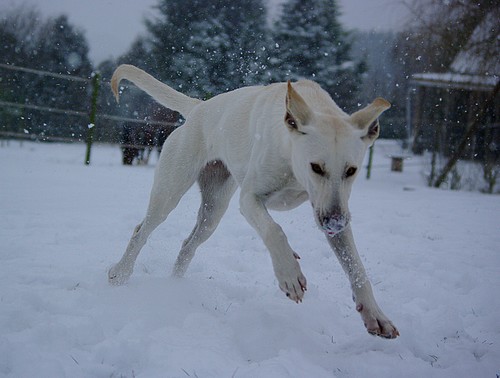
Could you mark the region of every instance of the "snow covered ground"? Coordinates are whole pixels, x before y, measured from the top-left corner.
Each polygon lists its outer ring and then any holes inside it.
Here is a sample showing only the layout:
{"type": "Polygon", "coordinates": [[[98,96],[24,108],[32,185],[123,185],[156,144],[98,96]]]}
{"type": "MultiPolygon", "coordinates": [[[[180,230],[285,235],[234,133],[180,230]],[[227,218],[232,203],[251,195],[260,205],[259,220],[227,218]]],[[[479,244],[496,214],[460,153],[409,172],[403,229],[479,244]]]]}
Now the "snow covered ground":
{"type": "Polygon", "coordinates": [[[293,304],[279,291],[264,244],[239,213],[236,195],[215,236],[200,248],[184,279],[178,281],[168,277],[181,243],[193,227],[198,206],[197,188],[191,190],[168,220],[152,236],[139,257],[135,272],[127,286],[109,287],[105,271],[121,257],[133,229],[144,215],[153,176],[153,166],[122,167],[118,147],[94,146],[91,166],[83,166],[85,146],[10,142],[0,147],[0,344],[0,376],[17,377],[473,377],[497,377],[500,372],[500,197],[476,193],[443,191],[425,187],[418,158],[405,161],[404,173],[390,172],[387,155],[393,147],[385,140],[377,143],[372,180],[359,176],[351,197],[354,234],[379,303],[400,330],[401,338],[388,341],[368,335],[352,303],[348,280],[314,223],[308,203],[289,213],[272,213],[287,233],[292,246],[302,256],[301,265],[310,285],[302,305],[293,304]]]}

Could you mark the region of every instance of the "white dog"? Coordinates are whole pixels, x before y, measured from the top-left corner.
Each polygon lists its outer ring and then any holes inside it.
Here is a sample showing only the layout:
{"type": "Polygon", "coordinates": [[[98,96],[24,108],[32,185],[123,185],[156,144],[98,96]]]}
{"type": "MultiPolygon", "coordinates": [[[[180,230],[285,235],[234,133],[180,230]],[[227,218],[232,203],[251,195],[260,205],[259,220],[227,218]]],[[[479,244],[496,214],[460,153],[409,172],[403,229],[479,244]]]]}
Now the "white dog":
{"type": "Polygon", "coordinates": [[[121,65],[116,69],[110,84],[118,101],[118,85],[123,78],[131,81],[161,104],[182,114],[186,120],[185,124],[173,132],[166,141],[157,166],[149,205],[145,219],[137,226],[122,258],[109,272],[109,281],[113,284],[124,284],[132,273],[136,258],[151,232],[164,221],[188,189],[197,181],[200,187],[202,199],[196,224],[191,234],[184,242],[175,264],[174,274],[180,277],[184,274],[198,246],[209,238],[219,223],[237,186],[241,187],[240,200],[240,211],[261,237],[270,253],[275,274],[281,290],[293,301],[301,302],[306,288],[306,281],[298,262],[299,256],[292,250],[282,229],[270,216],[268,209],[289,210],[309,199],[317,222],[349,278],[353,292],[353,298],[369,333],[388,338],[396,338],[400,333],[377,305],[368,279],[356,249],[351,231],[348,204],[352,183],[360,169],[366,150],[379,135],[378,116],[391,105],[385,100],[379,97],[366,107],[350,115],[342,111],[319,85],[309,80],[243,88],[216,96],[207,101],[189,98],[157,80],[145,72],[131,65],[121,65]]]}

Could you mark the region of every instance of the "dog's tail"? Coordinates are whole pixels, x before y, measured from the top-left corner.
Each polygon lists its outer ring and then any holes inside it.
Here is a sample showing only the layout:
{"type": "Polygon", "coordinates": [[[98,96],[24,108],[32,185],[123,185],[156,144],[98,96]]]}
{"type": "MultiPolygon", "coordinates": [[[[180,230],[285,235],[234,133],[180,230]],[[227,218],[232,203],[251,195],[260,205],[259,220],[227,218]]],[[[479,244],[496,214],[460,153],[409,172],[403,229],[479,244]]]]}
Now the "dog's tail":
{"type": "Polygon", "coordinates": [[[147,93],[163,106],[178,112],[185,118],[195,106],[202,101],[198,99],[191,98],[173,89],[167,85],[159,81],[152,76],[140,69],[132,65],[121,65],[115,70],[111,80],[111,88],[118,103],[119,99],[119,94],[118,87],[121,80],[125,78],[147,93]]]}

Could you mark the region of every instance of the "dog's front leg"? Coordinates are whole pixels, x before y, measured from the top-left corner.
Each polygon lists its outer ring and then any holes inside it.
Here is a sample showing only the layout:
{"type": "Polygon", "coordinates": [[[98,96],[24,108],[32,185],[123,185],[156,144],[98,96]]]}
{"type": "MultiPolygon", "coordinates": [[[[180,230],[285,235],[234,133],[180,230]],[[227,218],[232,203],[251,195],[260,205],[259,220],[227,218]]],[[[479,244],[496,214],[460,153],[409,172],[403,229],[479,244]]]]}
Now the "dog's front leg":
{"type": "Polygon", "coordinates": [[[296,302],[301,302],[306,288],[306,279],[302,273],[298,261],[298,255],[292,250],[282,229],[272,218],[268,212],[261,199],[253,193],[245,193],[242,191],[240,198],[240,210],[250,224],[257,231],[270,253],[275,274],[278,280],[280,289],[292,300],[296,302]]]}
{"type": "Polygon", "coordinates": [[[327,236],[328,241],[349,278],[353,292],[353,296],[356,306],[356,310],[360,313],[368,332],[371,334],[387,338],[396,338],[399,334],[398,330],[384,314],[377,304],[373,294],[371,285],[369,281],[355,245],[350,224],[346,229],[333,237],[327,236]]]}

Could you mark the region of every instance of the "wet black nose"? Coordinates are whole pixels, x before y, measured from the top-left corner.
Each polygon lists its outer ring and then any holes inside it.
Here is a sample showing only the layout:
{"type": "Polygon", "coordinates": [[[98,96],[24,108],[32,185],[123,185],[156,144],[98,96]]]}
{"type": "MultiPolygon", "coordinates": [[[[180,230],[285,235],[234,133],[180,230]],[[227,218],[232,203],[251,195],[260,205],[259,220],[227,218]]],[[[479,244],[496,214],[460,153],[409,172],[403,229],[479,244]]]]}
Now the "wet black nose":
{"type": "Polygon", "coordinates": [[[348,217],[341,214],[333,214],[326,216],[322,217],[321,222],[321,227],[329,236],[333,236],[341,232],[345,229],[349,222],[348,217]]]}

